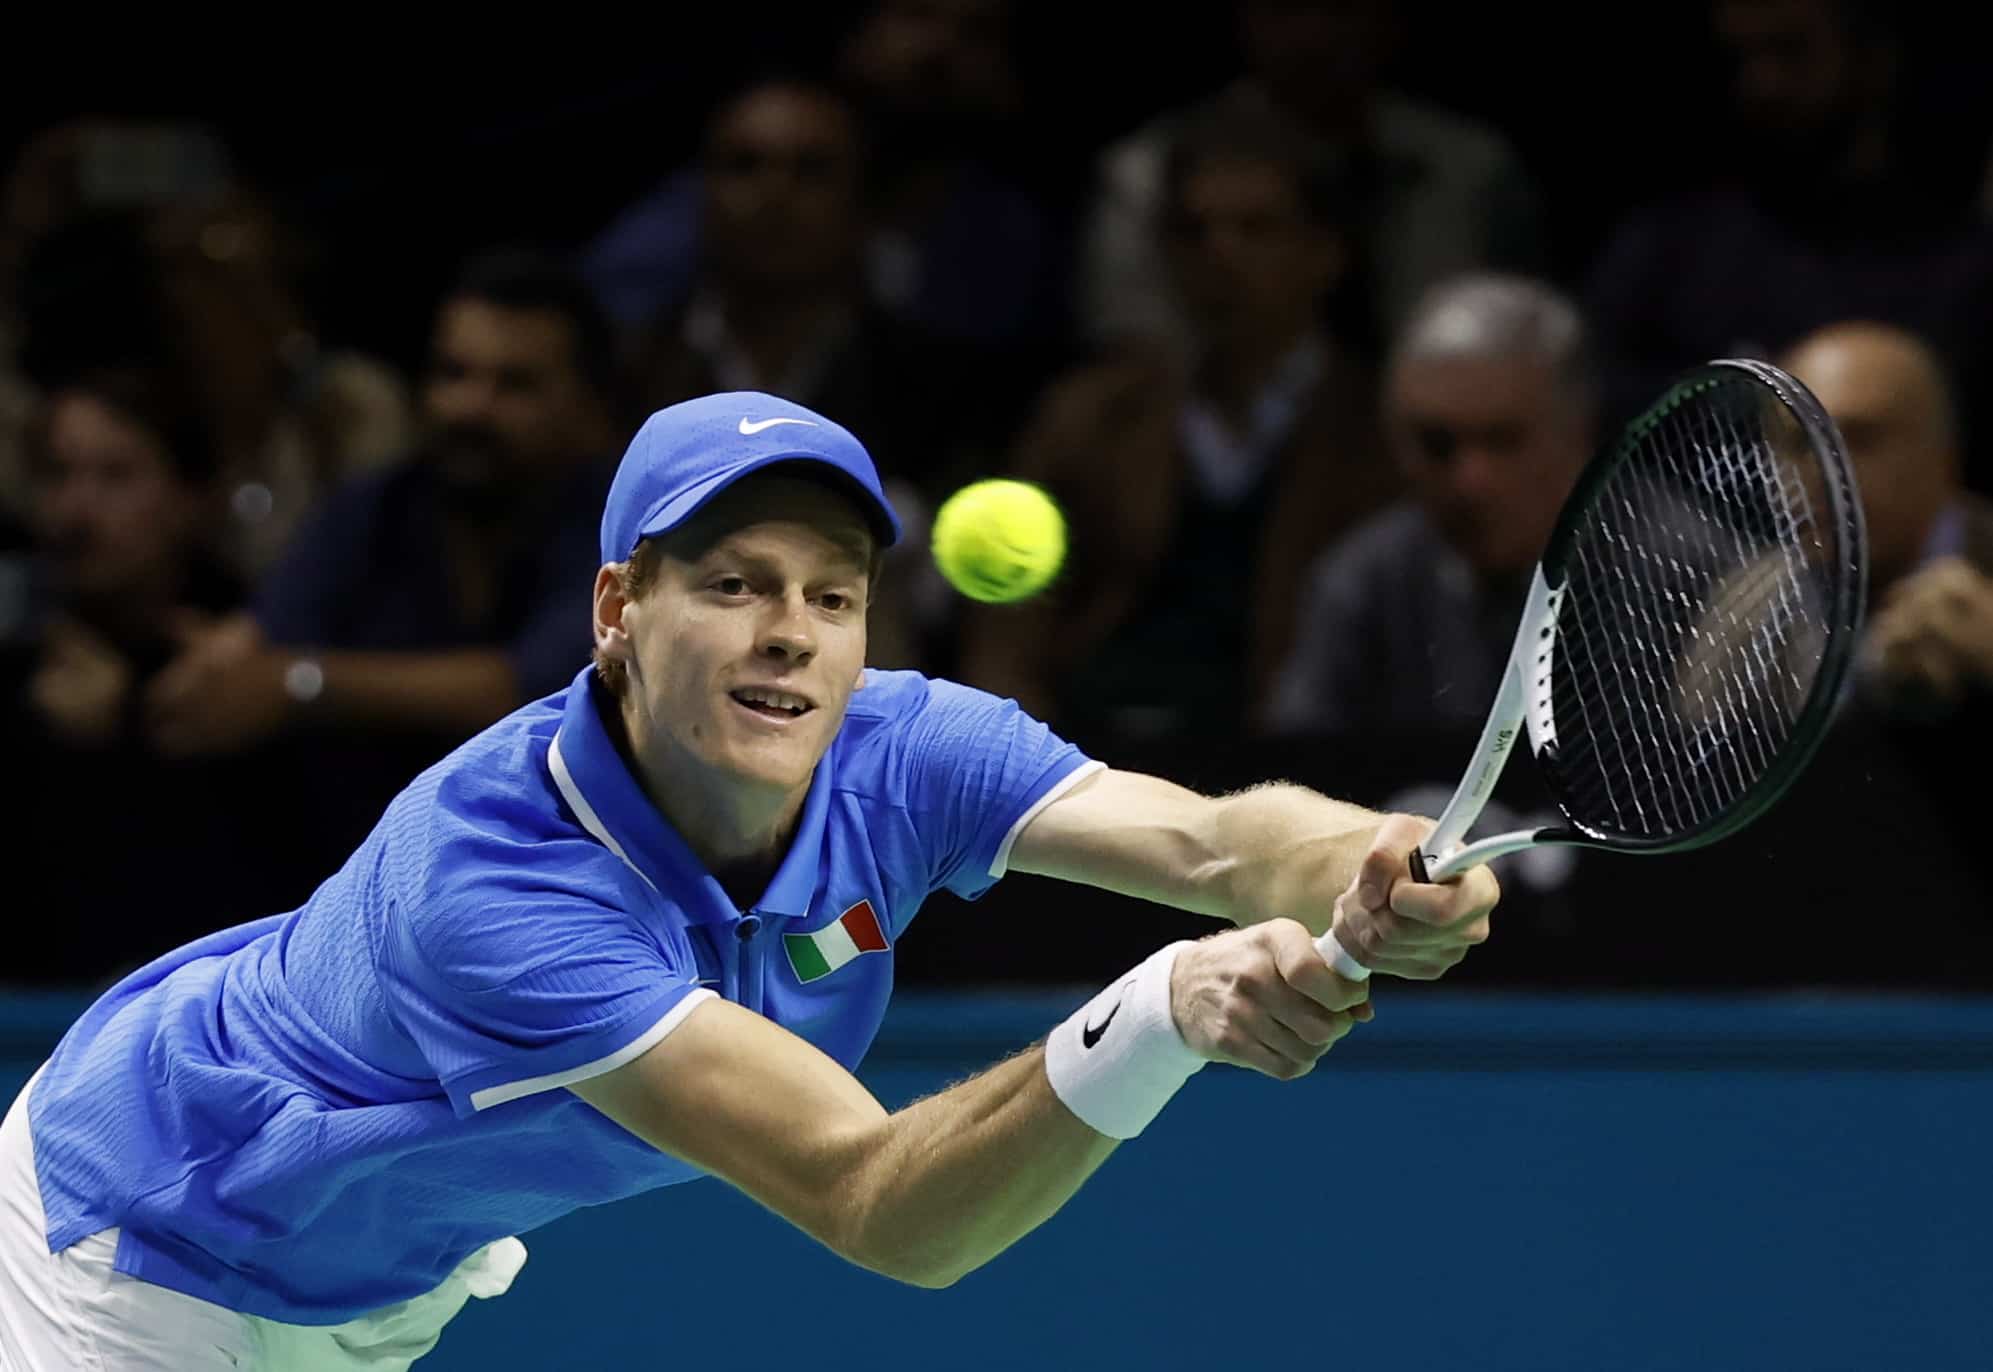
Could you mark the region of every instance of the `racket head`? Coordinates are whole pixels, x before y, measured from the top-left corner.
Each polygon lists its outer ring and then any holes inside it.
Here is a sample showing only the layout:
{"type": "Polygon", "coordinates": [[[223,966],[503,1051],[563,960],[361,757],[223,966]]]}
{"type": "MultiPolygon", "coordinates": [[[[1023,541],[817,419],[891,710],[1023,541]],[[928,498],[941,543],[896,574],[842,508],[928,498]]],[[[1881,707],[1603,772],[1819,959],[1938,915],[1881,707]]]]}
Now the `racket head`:
{"type": "Polygon", "coordinates": [[[1721,358],[1682,375],[1587,466],[1563,507],[1539,568],[1555,599],[1526,670],[1530,737],[1540,773],[1569,826],[1537,837],[1629,852],[1666,852],[1701,847],[1735,833],[1772,807],[1810,763],[1839,706],[1864,622],[1869,558],[1859,495],[1843,439],[1818,399],[1792,375],[1764,361],[1721,358]]]}

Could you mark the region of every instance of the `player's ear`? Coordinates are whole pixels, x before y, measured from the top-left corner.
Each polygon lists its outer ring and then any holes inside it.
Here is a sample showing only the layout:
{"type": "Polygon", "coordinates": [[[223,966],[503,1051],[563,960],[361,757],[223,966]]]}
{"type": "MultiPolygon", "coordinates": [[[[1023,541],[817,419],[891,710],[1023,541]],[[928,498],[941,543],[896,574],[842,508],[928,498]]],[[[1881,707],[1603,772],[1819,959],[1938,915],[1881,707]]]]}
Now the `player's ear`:
{"type": "Polygon", "coordinates": [[[625,612],[631,602],[622,563],[608,563],[599,568],[594,588],[593,638],[597,652],[613,660],[627,664],[632,658],[628,630],[624,622],[625,612]]]}

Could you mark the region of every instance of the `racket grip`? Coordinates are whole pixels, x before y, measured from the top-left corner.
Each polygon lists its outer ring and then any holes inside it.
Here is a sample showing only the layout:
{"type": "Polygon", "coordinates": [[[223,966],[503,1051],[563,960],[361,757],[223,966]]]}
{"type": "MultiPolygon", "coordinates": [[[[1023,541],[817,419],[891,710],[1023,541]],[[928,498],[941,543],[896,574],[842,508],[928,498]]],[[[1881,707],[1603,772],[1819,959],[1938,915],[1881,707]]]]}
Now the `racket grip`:
{"type": "Polygon", "coordinates": [[[1408,865],[1413,880],[1421,884],[1429,884],[1430,880],[1425,855],[1421,847],[1415,845],[1409,854],[1408,865]]]}
{"type": "Polygon", "coordinates": [[[1354,959],[1340,944],[1332,931],[1326,932],[1314,942],[1317,950],[1339,975],[1349,980],[1362,982],[1369,978],[1370,970],[1354,959]]]}

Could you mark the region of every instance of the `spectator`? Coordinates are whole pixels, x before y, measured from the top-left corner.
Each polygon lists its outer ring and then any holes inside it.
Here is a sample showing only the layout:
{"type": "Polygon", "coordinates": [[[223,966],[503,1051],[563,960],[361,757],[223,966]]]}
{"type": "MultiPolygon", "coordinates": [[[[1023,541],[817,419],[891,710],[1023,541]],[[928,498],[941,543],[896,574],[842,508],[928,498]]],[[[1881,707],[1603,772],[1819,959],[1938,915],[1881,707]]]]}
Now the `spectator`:
{"type": "MultiPolygon", "coordinates": [[[[314,505],[339,480],[387,461],[410,441],[411,406],[402,377],[377,359],[322,344],[302,303],[295,238],[262,197],[235,175],[226,147],[199,126],[87,120],[50,129],[32,141],[9,177],[0,209],[0,350],[18,369],[12,385],[0,379],[0,425],[4,427],[8,392],[28,379],[48,388],[91,368],[132,365],[173,374],[200,406],[214,439],[228,518],[218,530],[219,547],[241,576],[258,578],[314,505]]],[[[0,428],[0,495],[19,484],[5,468],[5,428],[0,428]]]]}
{"type": "Polygon", "coordinates": [[[1321,325],[1321,302],[1340,280],[1347,260],[1346,203],[1313,146],[1277,119],[1224,110],[1187,129],[1171,148],[1164,213],[1174,286],[1196,333],[1195,365],[1137,353],[1082,370],[1052,388],[1010,463],[1014,475],[1046,485],[1064,505],[1072,524],[1070,562],[1058,585],[1035,602],[975,614],[965,637],[965,675],[1084,739],[1135,739],[1242,731],[1257,710],[1272,667],[1286,652],[1301,571],[1323,544],[1389,498],[1396,486],[1374,438],[1370,374],[1338,348],[1321,325]]]}
{"type": "Polygon", "coordinates": [[[589,604],[574,578],[594,563],[597,516],[624,429],[615,380],[612,335],[580,281],[537,258],[500,255],[471,264],[440,305],[421,394],[424,440],[406,459],[347,483],[307,526],[260,590],[253,615],[237,616],[196,637],[161,675],[149,696],[151,726],[160,746],[182,756],[220,754],[296,726],[312,726],[341,781],[320,797],[331,807],[324,841],[333,849],[350,847],[394,790],[456,743],[523,702],[556,689],[588,651],[589,604]]]}
{"type": "Polygon", "coordinates": [[[1302,609],[1264,721],[1269,730],[1286,735],[1425,730],[1480,723],[1494,698],[1534,567],[1567,493],[1594,447],[1596,390],[1581,320],[1573,304],[1549,286],[1533,279],[1477,274],[1441,284],[1429,294],[1393,345],[1385,383],[1385,429],[1412,494],[1351,533],[1310,571],[1302,609]]]}
{"type": "MultiPolygon", "coordinates": [[[[1737,173],[1717,184],[1665,199],[1628,215],[1609,237],[1586,282],[1587,315],[1597,325],[1609,423],[1617,423],[1642,409],[1672,373],[1716,356],[1773,356],[1813,330],[1845,319],[1872,319],[1918,332],[1975,391],[1983,389],[1993,357],[1993,230],[1958,196],[1935,192],[1952,178],[1930,175],[1903,114],[1905,52],[1891,7],[1856,0],[1714,0],[1708,13],[1732,74],[1737,173]]],[[[1986,458],[1967,450],[1967,483],[1989,490],[1986,458]]]]}
{"type": "Polygon", "coordinates": [[[869,293],[862,269],[864,160],[857,119],[848,103],[828,88],[785,81],[752,85],[715,116],[704,158],[704,237],[697,285],[687,304],[656,321],[640,354],[639,377],[648,410],[711,392],[759,390],[804,404],[868,435],[868,443],[911,534],[889,557],[872,618],[872,663],[884,667],[934,667],[949,651],[948,599],[939,592],[924,547],[928,517],[949,490],[995,462],[1006,422],[1005,387],[985,354],[931,335],[892,316],[869,293]]]}
{"type": "Polygon", "coordinates": [[[1930,346],[1905,330],[1856,321],[1829,326],[1802,339],[1785,358],[1786,366],[1815,392],[1845,437],[1860,488],[1871,555],[1870,601],[1861,679],[1869,698],[1889,716],[1955,724],[1969,706],[1993,707],[1993,501],[1963,488],[1957,418],[1942,364],[1930,346]]]}
{"type": "Polygon", "coordinates": [[[209,548],[215,454],[194,407],[155,376],[103,372],[68,384],[52,394],[28,433],[34,495],[33,544],[25,563],[13,561],[4,631],[4,751],[17,792],[33,799],[10,820],[9,901],[35,918],[11,924],[9,965],[29,970],[14,975],[61,983],[93,981],[297,892],[282,889],[265,817],[279,771],[273,754],[249,754],[211,765],[175,758],[154,747],[142,719],[145,695],[186,634],[243,606],[246,589],[209,548]]]}
{"type": "MultiPolygon", "coordinates": [[[[868,128],[867,218],[859,257],[874,300],[893,316],[930,333],[994,348],[1040,343],[1051,330],[1056,312],[1056,242],[1049,215],[1032,196],[999,171],[997,152],[1022,107],[1022,89],[1011,52],[1012,5],[1006,0],[879,0],[866,9],[837,52],[838,85],[862,112],[868,128]]],[[[680,168],[615,218],[583,252],[583,269],[612,315],[625,327],[636,327],[683,304],[695,285],[705,235],[703,169],[680,168]]]]}
{"type": "Polygon", "coordinates": [[[1393,330],[1425,287],[1444,276],[1480,266],[1539,271],[1547,254],[1538,199],[1506,141],[1494,130],[1388,88],[1382,73],[1397,37],[1390,8],[1379,0],[1240,0],[1236,14],[1248,71],[1217,95],[1187,109],[1167,112],[1104,150],[1089,211],[1079,271],[1079,320],[1088,339],[1101,348],[1131,342],[1182,348],[1189,329],[1166,284],[1160,229],[1168,148],[1182,127],[1218,110],[1275,111],[1309,131],[1337,164],[1355,199],[1346,328],[1368,348],[1393,330]]]}

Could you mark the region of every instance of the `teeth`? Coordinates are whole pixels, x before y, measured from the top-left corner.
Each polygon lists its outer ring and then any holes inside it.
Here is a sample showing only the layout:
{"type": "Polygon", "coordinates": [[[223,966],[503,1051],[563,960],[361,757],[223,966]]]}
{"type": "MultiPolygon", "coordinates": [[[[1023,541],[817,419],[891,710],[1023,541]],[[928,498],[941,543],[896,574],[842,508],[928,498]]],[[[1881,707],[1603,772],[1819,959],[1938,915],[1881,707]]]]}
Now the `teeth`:
{"type": "Polygon", "coordinates": [[[758,688],[747,688],[734,692],[737,698],[747,702],[763,704],[799,713],[809,708],[808,702],[799,697],[782,692],[758,688]]]}

